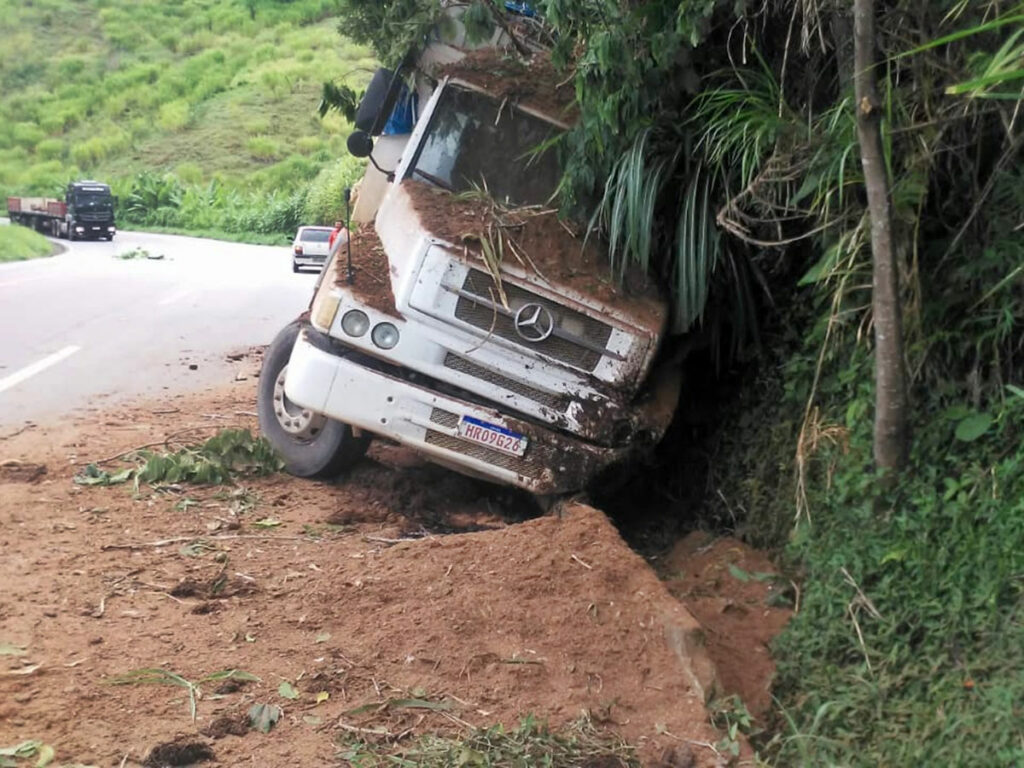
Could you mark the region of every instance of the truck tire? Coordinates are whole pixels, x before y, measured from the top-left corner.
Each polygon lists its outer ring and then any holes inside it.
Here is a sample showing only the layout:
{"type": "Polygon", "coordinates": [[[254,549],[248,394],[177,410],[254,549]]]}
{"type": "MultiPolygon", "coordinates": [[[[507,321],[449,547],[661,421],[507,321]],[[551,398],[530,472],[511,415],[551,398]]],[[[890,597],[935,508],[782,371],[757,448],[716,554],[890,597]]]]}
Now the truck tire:
{"type": "Polygon", "coordinates": [[[284,376],[294,343],[301,329],[300,322],[294,321],[280,331],[264,354],[263,364],[258,383],[257,408],[260,430],[280,455],[288,472],[299,477],[333,478],[356,463],[366,453],[370,440],[369,436],[356,437],[349,425],[303,409],[289,401],[283,391],[284,376]]]}

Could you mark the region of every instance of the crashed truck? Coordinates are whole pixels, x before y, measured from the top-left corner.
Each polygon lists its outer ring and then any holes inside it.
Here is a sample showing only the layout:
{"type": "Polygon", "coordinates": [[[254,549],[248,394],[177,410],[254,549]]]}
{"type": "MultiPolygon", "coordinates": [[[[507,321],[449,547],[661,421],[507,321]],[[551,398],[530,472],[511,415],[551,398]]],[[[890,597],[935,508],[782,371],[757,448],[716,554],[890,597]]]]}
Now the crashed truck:
{"type": "Polygon", "coordinates": [[[457,472],[546,496],[582,489],[600,473],[656,445],[671,419],[679,396],[678,365],[657,366],[668,310],[657,288],[636,275],[624,286],[610,278],[608,260],[595,239],[559,218],[551,203],[562,173],[551,143],[573,123],[572,91],[541,52],[526,62],[498,44],[475,49],[435,39],[410,63],[394,72],[379,70],[364,95],[348,145],[355,155],[369,155],[370,165],[360,185],[353,217],[363,224],[323,267],[309,310],[279,333],[265,354],[258,390],[259,425],[293,474],[304,477],[334,477],[358,460],[374,437],[400,444],[457,472]],[[421,105],[407,134],[381,135],[388,120],[417,102],[421,105]]]}

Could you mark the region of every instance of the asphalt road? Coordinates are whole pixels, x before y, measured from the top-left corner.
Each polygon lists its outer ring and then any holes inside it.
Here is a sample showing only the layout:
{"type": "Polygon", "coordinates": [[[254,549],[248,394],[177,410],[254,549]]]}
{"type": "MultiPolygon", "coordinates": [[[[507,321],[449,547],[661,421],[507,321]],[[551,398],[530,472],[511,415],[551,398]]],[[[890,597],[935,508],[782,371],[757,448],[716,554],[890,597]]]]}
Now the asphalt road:
{"type": "Polygon", "coordinates": [[[253,372],[252,362],[227,360],[229,356],[269,342],[279,329],[308,306],[316,274],[292,274],[289,248],[245,245],[196,238],[120,231],[113,242],[62,242],[69,250],[55,257],[0,265],[0,436],[28,422],[49,422],[93,405],[113,404],[120,399],[180,392],[232,381],[236,375],[253,372]],[[137,258],[125,261],[117,256],[138,247],[161,259],[137,258]]]}

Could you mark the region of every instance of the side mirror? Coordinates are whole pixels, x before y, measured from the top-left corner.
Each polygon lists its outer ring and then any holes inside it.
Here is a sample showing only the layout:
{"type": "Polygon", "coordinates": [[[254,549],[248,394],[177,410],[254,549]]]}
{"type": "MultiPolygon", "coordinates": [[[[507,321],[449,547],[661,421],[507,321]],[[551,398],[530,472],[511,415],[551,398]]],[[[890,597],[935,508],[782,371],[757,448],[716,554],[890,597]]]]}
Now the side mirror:
{"type": "Polygon", "coordinates": [[[373,141],[369,134],[363,131],[358,130],[351,133],[347,140],[347,146],[348,150],[353,156],[361,158],[370,156],[373,148],[373,141]]]}

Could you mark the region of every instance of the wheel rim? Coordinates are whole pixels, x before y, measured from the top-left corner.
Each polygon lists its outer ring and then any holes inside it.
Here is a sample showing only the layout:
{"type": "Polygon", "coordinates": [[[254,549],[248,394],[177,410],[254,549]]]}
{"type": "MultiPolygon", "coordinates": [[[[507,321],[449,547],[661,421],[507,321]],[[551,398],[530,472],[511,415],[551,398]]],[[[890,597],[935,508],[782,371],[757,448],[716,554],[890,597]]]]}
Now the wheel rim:
{"type": "Polygon", "coordinates": [[[285,394],[284,387],[287,365],[279,373],[274,385],[273,400],[273,406],[275,417],[283,430],[296,440],[303,441],[310,441],[319,435],[327,421],[326,417],[303,408],[290,401],[285,394]]]}

